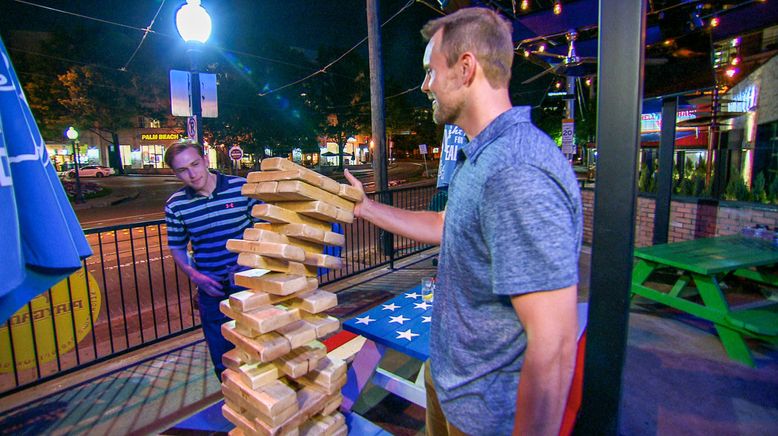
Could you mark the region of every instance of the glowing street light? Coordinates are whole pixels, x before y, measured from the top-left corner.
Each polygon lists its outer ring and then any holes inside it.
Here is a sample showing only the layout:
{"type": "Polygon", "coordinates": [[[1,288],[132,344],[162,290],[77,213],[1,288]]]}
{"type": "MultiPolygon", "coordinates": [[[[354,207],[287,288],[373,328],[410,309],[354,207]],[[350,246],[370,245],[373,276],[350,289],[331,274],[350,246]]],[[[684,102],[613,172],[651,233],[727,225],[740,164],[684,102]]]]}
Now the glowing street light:
{"type": "Polygon", "coordinates": [[[178,10],[175,17],[176,27],[180,35],[185,42],[193,42],[205,43],[208,39],[212,30],[212,24],[210,16],[202,6],[200,0],[187,0],[187,3],[181,6],[178,10]]]}
{"type": "Polygon", "coordinates": [[[212,30],[212,24],[210,16],[202,6],[200,0],[187,0],[186,4],[182,5],[176,13],[175,20],[176,27],[181,38],[187,43],[190,60],[192,103],[192,117],[196,126],[195,133],[195,139],[198,144],[203,144],[202,121],[202,107],[199,72],[199,54],[200,48],[208,39],[212,30]]]}
{"type": "Polygon", "coordinates": [[[83,196],[80,182],[79,167],[79,159],[77,150],[76,145],[79,134],[77,130],[71,126],[65,131],[65,136],[71,141],[73,154],[75,175],[76,185],[76,193],[74,201],[76,203],[84,203],[84,199],[83,196]]]}

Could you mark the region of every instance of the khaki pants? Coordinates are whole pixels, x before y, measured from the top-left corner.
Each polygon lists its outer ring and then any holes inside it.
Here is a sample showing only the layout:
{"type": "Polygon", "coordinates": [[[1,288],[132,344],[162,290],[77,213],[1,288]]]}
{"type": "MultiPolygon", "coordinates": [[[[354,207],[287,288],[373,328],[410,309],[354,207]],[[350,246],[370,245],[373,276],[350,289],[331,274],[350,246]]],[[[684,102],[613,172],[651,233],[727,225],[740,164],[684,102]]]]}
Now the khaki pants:
{"type": "Polygon", "coordinates": [[[460,436],[466,434],[447,421],[440,406],[431,376],[429,359],[424,363],[425,376],[426,402],[426,434],[430,436],[460,436]]]}

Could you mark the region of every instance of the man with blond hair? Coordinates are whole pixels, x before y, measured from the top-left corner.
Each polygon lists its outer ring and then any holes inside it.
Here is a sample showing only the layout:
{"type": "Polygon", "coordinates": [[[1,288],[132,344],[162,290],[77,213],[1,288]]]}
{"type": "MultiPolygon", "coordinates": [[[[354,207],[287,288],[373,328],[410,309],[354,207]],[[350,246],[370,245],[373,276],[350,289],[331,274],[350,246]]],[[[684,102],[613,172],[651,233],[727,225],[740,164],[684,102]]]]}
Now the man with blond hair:
{"type": "MultiPolygon", "coordinates": [[[[388,231],[427,243],[441,244],[437,288],[433,310],[427,378],[427,434],[558,434],[574,369],[577,325],[576,311],[579,256],[583,224],[580,192],[572,169],[553,141],[530,123],[530,107],[512,107],[508,92],[513,54],[510,23],[493,11],[481,8],[468,8],[427,23],[421,32],[428,42],[422,63],[426,73],[422,88],[432,102],[434,122],[459,125],[471,140],[460,150],[445,212],[401,210],[364,198],[354,212],[388,231]]],[[[348,173],[350,183],[361,188],[361,184],[348,173]]]]}

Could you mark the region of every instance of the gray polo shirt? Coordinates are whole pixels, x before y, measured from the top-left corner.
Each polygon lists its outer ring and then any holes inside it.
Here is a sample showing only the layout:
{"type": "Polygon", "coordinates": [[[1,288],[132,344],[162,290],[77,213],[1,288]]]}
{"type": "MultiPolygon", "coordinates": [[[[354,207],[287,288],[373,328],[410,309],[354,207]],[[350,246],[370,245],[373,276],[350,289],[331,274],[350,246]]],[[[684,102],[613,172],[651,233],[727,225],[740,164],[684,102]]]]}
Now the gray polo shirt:
{"type": "Polygon", "coordinates": [[[457,166],[449,190],[431,330],[431,370],[443,411],[450,422],[463,431],[473,434],[509,434],[513,427],[518,381],[527,341],[525,332],[510,301],[512,295],[563,288],[578,283],[578,263],[583,225],[580,191],[571,166],[550,138],[530,123],[530,107],[514,107],[497,118],[460,151],[457,166]]]}

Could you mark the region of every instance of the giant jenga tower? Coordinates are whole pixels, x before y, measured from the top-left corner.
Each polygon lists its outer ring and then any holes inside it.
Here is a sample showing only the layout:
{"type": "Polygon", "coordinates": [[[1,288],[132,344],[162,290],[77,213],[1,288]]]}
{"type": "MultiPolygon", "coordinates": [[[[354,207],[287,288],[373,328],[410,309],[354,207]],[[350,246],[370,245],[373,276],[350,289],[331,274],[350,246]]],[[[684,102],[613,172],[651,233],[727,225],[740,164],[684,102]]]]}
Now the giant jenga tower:
{"type": "Polygon", "coordinates": [[[345,236],[331,231],[332,222],[353,223],[353,208],[361,192],[280,157],[262,160],[261,172],[250,173],[241,194],[266,202],[253,207],[252,216],[268,221],[245,230],[242,240],[230,240],[226,248],[239,254],[238,263],[252,269],[235,274],[235,283],[249,289],[232,295],[221,303],[221,311],[233,320],[222,325],[222,334],[237,347],[225,354],[222,390],[225,398],[222,414],[237,427],[229,434],[264,435],[341,435],[347,433],[344,417],[337,410],[342,400],[340,390],[346,380],[346,362],[327,357],[326,349],[319,339],[339,329],[339,320],[320,313],[337,305],[335,294],[318,289],[317,271],[319,267],[340,269],[341,258],[323,254],[324,246],[344,246],[345,236]]]}

